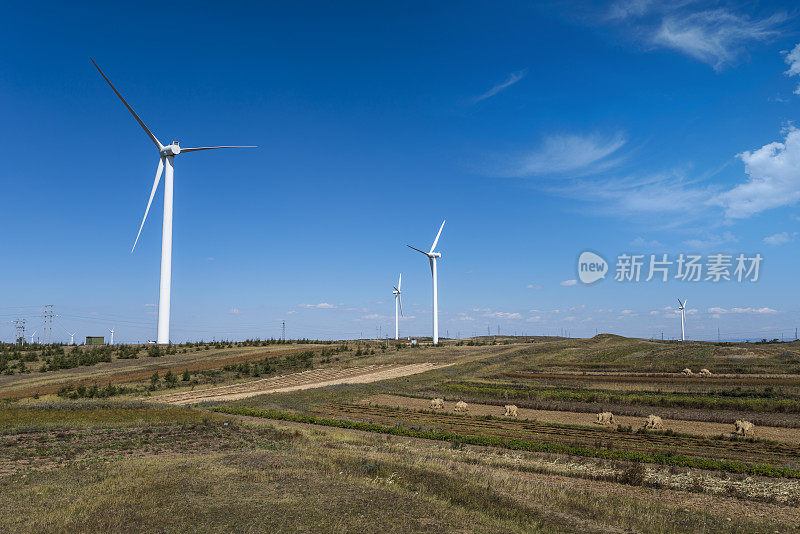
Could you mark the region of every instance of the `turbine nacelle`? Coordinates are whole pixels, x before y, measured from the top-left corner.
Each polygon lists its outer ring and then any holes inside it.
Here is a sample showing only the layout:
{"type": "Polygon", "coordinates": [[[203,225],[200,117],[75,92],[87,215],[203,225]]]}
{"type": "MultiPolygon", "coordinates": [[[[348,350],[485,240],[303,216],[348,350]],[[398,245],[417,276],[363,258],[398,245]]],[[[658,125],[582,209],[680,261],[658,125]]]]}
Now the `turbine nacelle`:
{"type": "Polygon", "coordinates": [[[181,149],[178,141],[173,141],[171,144],[164,147],[159,152],[162,157],[175,156],[181,153],[181,149]]]}

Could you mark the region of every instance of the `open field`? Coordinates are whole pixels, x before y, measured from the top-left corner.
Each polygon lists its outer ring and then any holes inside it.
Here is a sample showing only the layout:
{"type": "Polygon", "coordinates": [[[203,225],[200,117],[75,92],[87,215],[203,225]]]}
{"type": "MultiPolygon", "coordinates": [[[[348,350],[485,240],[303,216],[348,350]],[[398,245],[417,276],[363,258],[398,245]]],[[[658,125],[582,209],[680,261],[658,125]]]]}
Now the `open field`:
{"type": "MultiPolygon", "coordinates": [[[[526,420],[543,423],[552,423],[564,425],[581,425],[589,427],[595,426],[596,414],[564,411],[542,410],[519,408],[517,420],[526,420]]],[[[663,419],[665,429],[679,433],[710,437],[726,436],[731,433],[733,426],[729,424],[663,419]]],[[[389,395],[375,395],[365,400],[372,405],[394,407],[418,411],[430,411],[429,399],[389,395]]],[[[759,439],[789,443],[796,445],[800,444],[800,428],[767,427],[759,425],[757,435],[759,439]]],[[[469,415],[503,417],[504,411],[502,406],[482,404],[468,404],[469,415]]],[[[613,432],[619,426],[637,429],[643,426],[645,418],[615,415],[614,424],[607,432],[613,432]]],[[[453,413],[454,403],[448,403],[442,413],[453,413]]]]}
{"type": "Polygon", "coordinates": [[[36,394],[45,394],[54,393],[65,384],[81,384],[88,385],[95,382],[118,384],[132,383],[146,380],[154,371],[158,371],[178,373],[186,369],[192,372],[218,368],[231,364],[235,364],[288,354],[294,354],[315,348],[313,345],[276,345],[267,347],[251,347],[191,352],[155,358],[144,356],[134,359],[115,359],[111,362],[41,373],[34,371],[28,374],[0,375],[0,398],[22,398],[36,394]]]}
{"type": "Polygon", "coordinates": [[[149,400],[153,402],[181,405],[195,404],[203,402],[236,400],[268,393],[276,393],[332,386],[342,384],[369,383],[412,375],[432,370],[446,365],[436,365],[428,363],[418,364],[370,366],[341,369],[328,369],[308,371],[226,386],[219,386],[203,389],[156,396],[149,400]]]}
{"type": "Polygon", "coordinates": [[[0,409],[0,523],[2,531],[170,531],[473,532],[783,532],[800,530],[800,426],[797,344],[671,344],[599,335],[592,339],[502,339],[500,344],[449,343],[439,347],[342,344],[232,348],[184,354],[103,363],[84,368],[40,373],[55,382],[42,385],[36,373],[14,375],[3,391],[9,396],[0,409]],[[31,398],[36,388],[86,379],[103,384],[126,373],[140,373],[127,392],[115,398],[72,399],[47,395],[31,398]],[[757,421],[755,439],[732,438],[729,434],[736,417],[757,421]],[[664,416],[665,432],[640,432],[644,413],[664,416]],[[592,424],[600,409],[613,409],[616,421],[610,428],[592,424]],[[202,366],[185,381],[167,382],[163,372],[182,373],[190,365],[202,366]],[[688,366],[711,369],[715,376],[685,378],[679,371],[688,366]],[[519,418],[502,418],[503,403],[519,405],[519,418]],[[445,411],[431,412],[429,400],[440,395],[447,400],[445,411]],[[468,414],[452,413],[457,399],[468,401],[468,414]],[[147,382],[155,370],[162,370],[158,380],[147,382]]]}

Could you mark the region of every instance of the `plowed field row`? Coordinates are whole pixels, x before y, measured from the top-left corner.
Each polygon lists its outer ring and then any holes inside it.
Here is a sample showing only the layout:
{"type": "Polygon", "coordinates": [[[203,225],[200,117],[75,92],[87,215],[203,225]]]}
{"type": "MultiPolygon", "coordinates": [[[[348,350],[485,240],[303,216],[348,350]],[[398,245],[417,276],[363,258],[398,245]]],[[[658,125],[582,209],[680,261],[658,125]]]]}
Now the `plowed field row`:
{"type": "Polygon", "coordinates": [[[347,404],[331,403],[315,407],[314,411],[324,415],[389,425],[400,423],[405,427],[444,430],[466,435],[485,435],[505,438],[520,439],[587,447],[624,449],[635,452],[673,454],[755,463],[765,463],[788,466],[796,466],[800,457],[800,446],[791,444],[724,440],[701,437],[667,435],[656,433],[638,433],[620,432],[606,428],[574,427],[527,421],[476,418],[471,416],[424,412],[375,406],[363,406],[347,404]]]}

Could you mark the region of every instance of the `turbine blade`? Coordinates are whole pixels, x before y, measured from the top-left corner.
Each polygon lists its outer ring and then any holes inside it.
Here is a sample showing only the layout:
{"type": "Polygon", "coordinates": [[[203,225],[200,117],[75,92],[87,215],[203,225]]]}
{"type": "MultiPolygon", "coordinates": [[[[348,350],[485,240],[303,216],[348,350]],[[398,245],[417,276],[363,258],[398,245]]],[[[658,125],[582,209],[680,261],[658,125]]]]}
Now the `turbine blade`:
{"type": "Polygon", "coordinates": [[[90,59],[101,75],[123,103],[141,126],[157,147],[161,151],[164,147],[154,135],[147,127],[136,113],[117,90],[92,58],[90,56],[90,59]]]}
{"type": "Polygon", "coordinates": [[[430,253],[433,253],[435,249],[439,239],[442,232],[443,227],[446,221],[447,220],[444,220],[438,232],[436,237],[430,250],[430,253]]]}
{"type": "Polygon", "coordinates": [[[139,238],[151,206],[152,201],[154,197],[156,190],[159,184],[164,165],[164,158],[160,157],[158,165],[156,175],[143,219],[135,241],[131,251],[132,254],[134,250],[139,238]]]}
{"type": "Polygon", "coordinates": [[[181,153],[191,152],[205,150],[217,149],[238,148],[257,148],[257,146],[215,146],[213,147],[203,147],[185,148],[181,147],[181,153]]]}
{"type": "Polygon", "coordinates": [[[402,316],[404,316],[402,305],[402,300],[400,294],[398,294],[398,299],[400,310],[401,317],[402,316]]]}
{"type": "Polygon", "coordinates": [[[679,303],[679,307],[682,307],[683,306],[683,302],[682,304],[680,299],[677,299],[679,303]]]}
{"type": "Polygon", "coordinates": [[[421,253],[427,256],[429,256],[429,253],[425,252],[410,245],[407,245],[408,247],[421,253]]]}
{"type": "Polygon", "coordinates": [[[685,299],[683,302],[683,306],[685,309],[686,304],[688,300],[689,299],[685,299]]]}
{"type": "Polygon", "coordinates": [[[402,273],[400,273],[399,279],[398,281],[397,290],[400,291],[402,278],[402,273]]]}
{"type": "Polygon", "coordinates": [[[434,259],[430,257],[429,256],[429,260],[431,272],[431,273],[433,277],[434,267],[434,259]]]}

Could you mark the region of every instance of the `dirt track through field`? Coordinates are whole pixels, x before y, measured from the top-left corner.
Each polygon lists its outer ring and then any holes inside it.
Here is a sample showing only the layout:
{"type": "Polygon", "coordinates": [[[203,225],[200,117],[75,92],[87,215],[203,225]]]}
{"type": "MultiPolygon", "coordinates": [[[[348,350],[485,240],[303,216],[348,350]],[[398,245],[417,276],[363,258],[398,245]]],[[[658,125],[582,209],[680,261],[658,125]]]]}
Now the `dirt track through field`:
{"type": "MultiPolygon", "coordinates": [[[[594,425],[597,414],[563,411],[541,410],[518,408],[519,420],[534,420],[544,423],[594,425]]],[[[713,437],[730,433],[733,428],[733,424],[678,420],[663,419],[665,428],[683,434],[713,437]]],[[[419,410],[430,410],[430,400],[426,399],[387,395],[377,395],[369,398],[373,404],[419,410]]],[[[775,427],[757,426],[756,431],[756,438],[794,444],[800,443],[800,429],[775,427]]],[[[503,416],[504,408],[500,406],[469,403],[469,415],[484,415],[503,416]]],[[[637,429],[643,425],[644,421],[642,417],[619,416],[615,415],[613,429],[618,425],[627,426],[637,429]]],[[[444,413],[452,412],[455,403],[446,401],[444,413]]]]}
{"type": "Polygon", "coordinates": [[[149,401],[179,405],[185,405],[211,401],[223,401],[236,400],[268,393],[275,393],[317,388],[341,384],[369,383],[421,373],[446,366],[428,363],[405,365],[374,365],[356,368],[336,369],[318,369],[230,385],[150,397],[149,401]]]}

